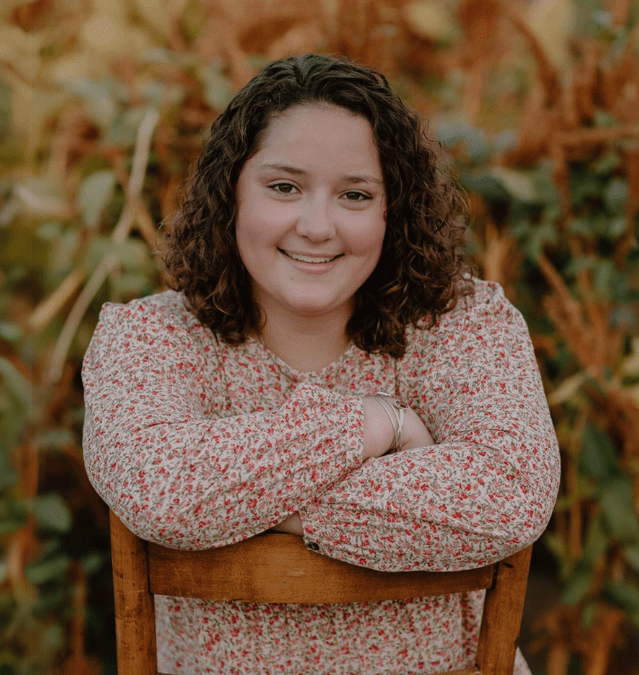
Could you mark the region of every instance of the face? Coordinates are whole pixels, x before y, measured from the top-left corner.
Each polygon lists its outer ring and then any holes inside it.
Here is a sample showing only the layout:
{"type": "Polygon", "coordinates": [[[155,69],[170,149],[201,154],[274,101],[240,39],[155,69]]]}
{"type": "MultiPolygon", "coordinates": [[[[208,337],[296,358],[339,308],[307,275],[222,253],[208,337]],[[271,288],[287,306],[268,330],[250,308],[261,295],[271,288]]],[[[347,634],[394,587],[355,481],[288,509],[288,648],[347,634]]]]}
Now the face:
{"type": "Polygon", "coordinates": [[[367,120],[340,107],[319,104],[294,107],[275,118],[267,128],[258,151],[243,167],[237,185],[238,212],[236,226],[238,249],[252,280],[253,298],[266,314],[267,321],[273,312],[299,317],[333,316],[345,323],[352,313],[354,295],[376,266],[380,256],[385,229],[384,209],[385,203],[383,177],[371,127],[367,120]]]}

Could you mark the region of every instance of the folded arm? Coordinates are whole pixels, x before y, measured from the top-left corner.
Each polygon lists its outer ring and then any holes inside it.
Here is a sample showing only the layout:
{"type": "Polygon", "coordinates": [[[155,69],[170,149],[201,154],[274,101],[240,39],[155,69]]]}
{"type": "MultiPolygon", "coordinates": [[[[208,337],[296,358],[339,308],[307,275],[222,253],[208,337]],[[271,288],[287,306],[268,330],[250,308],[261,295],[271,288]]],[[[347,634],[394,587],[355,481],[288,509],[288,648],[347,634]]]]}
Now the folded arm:
{"type": "Polygon", "coordinates": [[[510,555],[538,538],[551,516],[560,479],[558,447],[527,329],[520,315],[497,290],[490,298],[479,301],[466,315],[457,312],[432,331],[426,348],[414,351],[403,360],[403,371],[408,379],[409,405],[419,411],[436,444],[370,460],[302,508],[300,512],[304,539],[324,554],[356,564],[383,570],[451,570],[481,566],[510,555]]]}
{"type": "Polygon", "coordinates": [[[143,538],[171,547],[199,549],[231,544],[276,525],[361,465],[363,449],[363,416],[361,398],[340,395],[311,385],[299,386],[279,409],[225,418],[209,408],[211,383],[204,374],[203,354],[190,331],[167,323],[160,313],[134,304],[123,306],[106,305],[86,357],[83,371],[86,407],[84,450],[88,476],[99,494],[130,529],[143,538]]]}

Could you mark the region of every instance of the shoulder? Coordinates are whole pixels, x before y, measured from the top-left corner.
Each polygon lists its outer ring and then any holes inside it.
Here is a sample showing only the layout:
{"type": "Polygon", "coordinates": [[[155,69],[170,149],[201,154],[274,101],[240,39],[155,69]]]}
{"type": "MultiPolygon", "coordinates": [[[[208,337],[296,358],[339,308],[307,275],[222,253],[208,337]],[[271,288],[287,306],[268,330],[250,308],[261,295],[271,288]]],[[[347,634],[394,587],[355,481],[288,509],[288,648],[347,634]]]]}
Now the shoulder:
{"type": "Polygon", "coordinates": [[[147,364],[161,361],[165,367],[168,363],[188,361],[194,363],[207,358],[215,339],[213,333],[201,323],[185,306],[182,295],[174,291],[167,291],[122,304],[116,303],[105,303],[85,357],[84,368],[88,368],[88,363],[99,364],[108,360],[122,363],[143,358],[147,364]]]}
{"type": "Polygon", "coordinates": [[[506,297],[501,285],[496,282],[473,279],[472,293],[461,298],[456,306],[450,313],[443,315],[441,323],[445,325],[447,321],[471,323],[484,320],[508,324],[513,322],[522,323],[523,319],[520,313],[506,297]]]}
{"type": "Polygon", "coordinates": [[[455,307],[450,311],[442,315],[429,327],[422,325],[411,329],[407,336],[409,344],[417,348],[421,345],[428,345],[430,349],[435,344],[442,346],[457,344],[477,336],[503,334],[515,330],[528,334],[526,325],[521,314],[506,297],[502,288],[497,282],[480,280],[473,278],[470,293],[460,298],[455,307]]]}
{"type": "Polygon", "coordinates": [[[186,339],[214,339],[211,331],[204,327],[196,317],[188,310],[180,293],[170,290],[131,301],[125,304],[107,302],[103,305],[94,335],[94,342],[105,338],[111,341],[119,337],[149,343],[161,337],[174,342],[186,339]]]}
{"type": "Polygon", "coordinates": [[[201,326],[195,316],[189,312],[185,305],[181,294],[170,290],[131,301],[125,304],[107,302],[102,307],[98,325],[111,325],[119,331],[125,328],[137,328],[149,324],[154,328],[162,327],[189,330],[201,326]]]}

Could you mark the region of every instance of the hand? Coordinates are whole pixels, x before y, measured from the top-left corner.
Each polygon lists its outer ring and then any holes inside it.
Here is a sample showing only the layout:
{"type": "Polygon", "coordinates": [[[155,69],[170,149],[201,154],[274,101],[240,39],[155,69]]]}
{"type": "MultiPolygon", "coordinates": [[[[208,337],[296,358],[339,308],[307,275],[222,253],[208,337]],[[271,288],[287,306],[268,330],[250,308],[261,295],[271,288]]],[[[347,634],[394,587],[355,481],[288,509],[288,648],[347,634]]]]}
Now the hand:
{"type": "Polygon", "coordinates": [[[301,536],[303,535],[303,531],[302,522],[298,512],[296,512],[285,520],[270,529],[272,531],[284,532],[301,536]]]}
{"type": "Polygon", "coordinates": [[[412,409],[408,408],[405,411],[402,438],[402,445],[400,450],[429,446],[435,444],[431,435],[417,414],[412,409]]]}
{"type": "MultiPolygon", "coordinates": [[[[363,397],[364,421],[364,439],[363,462],[372,457],[379,457],[385,454],[390,448],[394,440],[394,433],[393,426],[387,414],[379,403],[371,397],[363,397]]],[[[412,448],[429,446],[434,444],[432,437],[416,413],[408,407],[404,412],[404,419],[401,450],[412,448]]]]}

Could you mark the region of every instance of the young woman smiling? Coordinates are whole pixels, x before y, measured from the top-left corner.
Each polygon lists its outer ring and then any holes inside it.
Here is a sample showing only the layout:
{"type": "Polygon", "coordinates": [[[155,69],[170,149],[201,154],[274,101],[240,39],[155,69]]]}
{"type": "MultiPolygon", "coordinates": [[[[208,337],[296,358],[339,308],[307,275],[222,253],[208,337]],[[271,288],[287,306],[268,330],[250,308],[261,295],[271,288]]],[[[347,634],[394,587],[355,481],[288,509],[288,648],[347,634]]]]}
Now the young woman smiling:
{"type": "MultiPolygon", "coordinates": [[[[172,290],[124,305],[106,304],[85,360],[86,421],[84,442],[87,471],[97,491],[134,533],[166,546],[197,549],[228,545],[271,528],[300,535],[311,551],[381,570],[448,570],[481,566],[525,547],[541,534],[551,514],[560,477],[557,445],[526,325],[498,286],[470,276],[462,254],[464,230],[459,197],[440,168],[419,116],[405,106],[378,72],[340,59],[309,55],[274,62],[242,89],[216,121],[168,233],[165,263],[172,290]]],[[[178,673],[289,674],[309,673],[422,674],[471,664],[481,612],[481,593],[406,601],[326,606],[258,605],[156,597],[159,669],[178,673]]],[[[515,673],[529,672],[519,653],[515,673]]]]}

